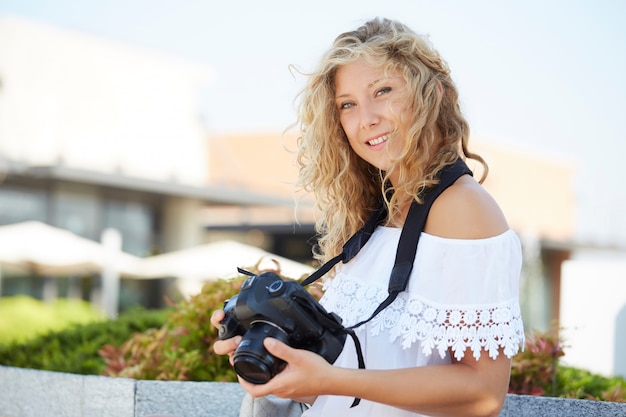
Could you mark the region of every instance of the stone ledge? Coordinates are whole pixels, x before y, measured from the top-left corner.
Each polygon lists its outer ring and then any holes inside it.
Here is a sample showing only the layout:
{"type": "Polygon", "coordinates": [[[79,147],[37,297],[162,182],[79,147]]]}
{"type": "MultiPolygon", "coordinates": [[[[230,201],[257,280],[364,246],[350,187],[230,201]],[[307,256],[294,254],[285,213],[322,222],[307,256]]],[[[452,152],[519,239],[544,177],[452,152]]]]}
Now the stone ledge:
{"type": "Polygon", "coordinates": [[[6,417],[79,416],[92,416],[113,417],[134,416],[133,412],[135,400],[135,381],[131,379],[79,375],[0,366],[0,416],[6,417]]]}
{"type": "Polygon", "coordinates": [[[504,406],[498,417],[626,417],[626,403],[621,403],[587,400],[570,399],[562,398],[515,395],[508,394],[504,406]]]}
{"type": "MultiPolygon", "coordinates": [[[[182,417],[235,417],[239,415],[240,405],[245,393],[238,383],[200,382],[160,381],[137,381],[136,394],[135,414],[121,417],[144,417],[158,414],[182,417]]],[[[29,416],[13,416],[17,417],[31,417],[29,416]]]]}
{"type": "MultiPolygon", "coordinates": [[[[0,417],[146,417],[159,415],[177,417],[237,417],[244,392],[238,383],[162,381],[145,381],[129,379],[79,375],[0,366],[0,417]]],[[[626,416],[626,403],[619,403],[532,396],[508,395],[500,417],[605,417],[626,416]]]]}

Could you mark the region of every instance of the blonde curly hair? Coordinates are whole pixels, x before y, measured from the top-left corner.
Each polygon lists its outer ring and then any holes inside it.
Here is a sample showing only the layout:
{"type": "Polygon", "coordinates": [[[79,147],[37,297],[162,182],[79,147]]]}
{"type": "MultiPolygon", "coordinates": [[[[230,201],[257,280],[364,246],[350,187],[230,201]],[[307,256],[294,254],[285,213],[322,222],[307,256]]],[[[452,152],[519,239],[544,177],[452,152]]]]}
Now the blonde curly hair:
{"type": "Polygon", "coordinates": [[[481,156],[468,152],[469,126],[461,112],[456,88],[450,77],[450,69],[425,37],[419,35],[400,22],[376,17],[355,30],[339,35],[323,58],[316,71],[309,75],[306,85],[297,97],[298,127],[302,135],[298,138],[297,161],[300,170],[296,185],[305,191],[314,193],[320,214],[316,221],[316,231],[318,235],[318,246],[314,251],[315,258],[324,262],[340,253],[344,242],[363,225],[383,195],[388,206],[390,219],[399,211],[399,204],[411,200],[421,202],[420,195],[423,190],[438,183],[437,174],[444,166],[452,163],[460,156],[477,160],[484,168],[481,183],[489,171],[481,156]],[[341,125],[335,101],[335,75],[338,68],[359,59],[364,59],[389,71],[399,71],[405,79],[412,112],[404,148],[399,157],[394,158],[394,169],[400,174],[398,184],[391,185],[388,179],[390,171],[382,172],[359,157],[352,151],[341,125]],[[390,186],[393,192],[390,198],[385,197],[390,186]]]}

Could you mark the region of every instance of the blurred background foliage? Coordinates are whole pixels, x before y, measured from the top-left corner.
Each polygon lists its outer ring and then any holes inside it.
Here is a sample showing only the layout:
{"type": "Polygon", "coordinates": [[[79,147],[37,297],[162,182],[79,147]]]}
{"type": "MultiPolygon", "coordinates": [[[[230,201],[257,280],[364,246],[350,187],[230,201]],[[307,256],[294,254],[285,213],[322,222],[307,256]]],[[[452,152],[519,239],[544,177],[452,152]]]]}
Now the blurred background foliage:
{"type": "Polygon", "coordinates": [[[509,388],[510,393],[525,395],[533,395],[570,398],[620,402],[626,402],[626,380],[619,377],[610,377],[594,374],[588,371],[567,366],[560,364],[560,359],[566,355],[567,346],[561,336],[561,330],[555,322],[550,330],[544,332],[536,331],[527,333],[524,349],[513,358],[509,388]]]}
{"type": "Polygon", "coordinates": [[[99,352],[102,347],[108,343],[121,344],[134,334],[143,332],[150,328],[161,326],[166,320],[168,314],[166,310],[153,310],[135,309],[122,314],[115,320],[99,318],[87,323],[66,322],[64,328],[60,330],[52,330],[62,325],[58,324],[45,331],[39,326],[32,335],[26,336],[24,330],[12,328],[13,336],[7,338],[10,342],[0,342],[0,365],[88,375],[98,375],[104,370],[105,363],[99,352]]]}
{"type": "MultiPolygon", "coordinates": [[[[163,310],[136,309],[125,312],[115,320],[104,319],[101,313],[92,311],[89,306],[61,302],[57,305],[30,308],[37,303],[22,297],[11,300],[2,299],[0,314],[3,338],[0,342],[0,365],[82,374],[89,374],[152,380],[175,380],[235,382],[236,376],[226,357],[213,354],[212,345],[217,338],[217,331],[211,326],[210,318],[214,310],[222,308],[224,301],[238,293],[246,275],[229,280],[219,280],[205,284],[201,292],[187,300],[180,301],[163,310]],[[52,315],[48,309],[60,309],[57,319],[40,319],[42,324],[55,321],[54,326],[48,325],[48,331],[43,334],[43,327],[21,325],[28,320],[16,317],[23,310],[28,310],[29,322],[36,322],[36,314],[52,315]],[[7,314],[15,315],[12,326],[7,327],[7,314]],[[85,322],[77,323],[68,319],[82,316],[85,322]]],[[[557,326],[547,332],[532,332],[527,335],[524,349],[513,358],[509,392],[517,394],[587,399],[605,401],[626,402],[626,380],[618,377],[608,377],[561,365],[560,360],[566,353],[567,348],[560,336],[557,326]]],[[[307,288],[318,299],[321,295],[321,288],[317,283],[307,288]]],[[[262,271],[251,269],[256,274],[262,271]]]]}
{"type": "Polygon", "coordinates": [[[61,330],[73,324],[84,324],[96,321],[100,321],[106,318],[104,312],[96,308],[89,302],[77,299],[68,299],[60,298],[46,302],[41,301],[29,296],[18,295],[0,298],[0,343],[24,342],[51,331],[61,330]]]}

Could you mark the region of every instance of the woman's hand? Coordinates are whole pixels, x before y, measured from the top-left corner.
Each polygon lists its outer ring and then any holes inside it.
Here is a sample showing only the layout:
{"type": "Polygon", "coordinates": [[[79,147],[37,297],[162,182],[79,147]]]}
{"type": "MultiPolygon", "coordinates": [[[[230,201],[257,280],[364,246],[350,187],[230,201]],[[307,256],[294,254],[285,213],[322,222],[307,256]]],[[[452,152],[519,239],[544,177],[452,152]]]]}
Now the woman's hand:
{"type": "MultiPolygon", "coordinates": [[[[238,380],[242,387],[254,397],[259,397],[270,394],[283,398],[291,398],[297,401],[312,404],[317,396],[315,386],[322,386],[313,382],[315,374],[324,375],[323,371],[318,373],[323,366],[330,366],[320,355],[304,350],[295,349],[273,338],[265,338],[264,344],[269,353],[287,362],[287,367],[265,384],[253,384],[238,376],[238,380]]],[[[217,340],[213,346],[214,352],[219,355],[228,355],[230,364],[233,365],[233,355],[242,339],[241,335],[224,340],[217,340]]],[[[214,327],[218,328],[225,314],[222,310],[217,310],[212,314],[211,322],[214,327]]]]}
{"type": "Polygon", "coordinates": [[[264,339],[264,347],[274,356],[283,360],[287,363],[285,368],[265,384],[253,384],[241,379],[240,382],[244,389],[254,397],[259,397],[271,394],[283,398],[289,398],[311,404],[322,391],[325,379],[333,367],[322,357],[312,352],[301,349],[295,349],[276,339],[268,337],[264,339]]]}
{"type": "MultiPolygon", "coordinates": [[[[214,352],[219,355],[228,355],[230,364],[233,365],[233,356],[236,349],[241,341],[242,337],[240,336],[236,336],[225,340],[218,340],[214,343],[213,348],[214,352]]],[[[219,329],[220,325],[220,321],[224,318],[225,314],[223,310],[216,310],[211,317],[211,324],[215,327],[219,329]]]]}

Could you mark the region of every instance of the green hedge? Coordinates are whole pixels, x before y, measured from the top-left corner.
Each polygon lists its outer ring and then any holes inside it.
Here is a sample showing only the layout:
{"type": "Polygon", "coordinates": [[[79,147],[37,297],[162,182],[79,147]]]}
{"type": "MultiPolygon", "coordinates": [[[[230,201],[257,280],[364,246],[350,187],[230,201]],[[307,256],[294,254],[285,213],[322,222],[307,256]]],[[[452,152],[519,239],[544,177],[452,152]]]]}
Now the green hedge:
{"type": "Polygon", "coordinates": [[[84,324],[75,324],[63,330],[48,333],[24,342],[11,342],[7,344],[0,344],[0,365],[81,374],[100,374],[105,368],[106,364],[99,352],[103,346],[109,343],[120,344],[132,337],[136,332],[144,332],[151,328],[158,328],[166,321],[167,313],[163,310],[153,310],[135,309],[120,315],[118,319],[101,321],[84,324]]]}
{"type": "Polygon", "coordinates": [[[621,402],[626,402],[626,379],[618,377],[606,377],[589,372],[581,369],[563,366],[559,366],[556,376],[556,384],[557,390],[562,397],[584,399],[594,399],[606,401],[621,402]]]}
{"type": "Polygon", "coordinates": [[[0,343],[23,342],[48,332],[61,330],[73,324],[84,324],[107,319],[105,313],[84,300],[61,298],[46,302],[24,295],[0,298],[0,343]]]}
{"type": "Polygon", "coordinates": [[[210,322],[210,318],[214,310],[222,307],[225,300],[238,293],[245,277],[241,276],[230,280],[219,280],[205,284],[200,292],[189,299],[181,301],[171,310],[166,322],[159,328],[135,334],[123,343],[110,342],[103,348],[101,353],[106,360],[107,366],[103,373],[108,376],[123,377],[145,380],[174,380],[236,382],[236,376],[226,356],[214,354],[212,346],[217,339],[217,332],[210,322]]]}

